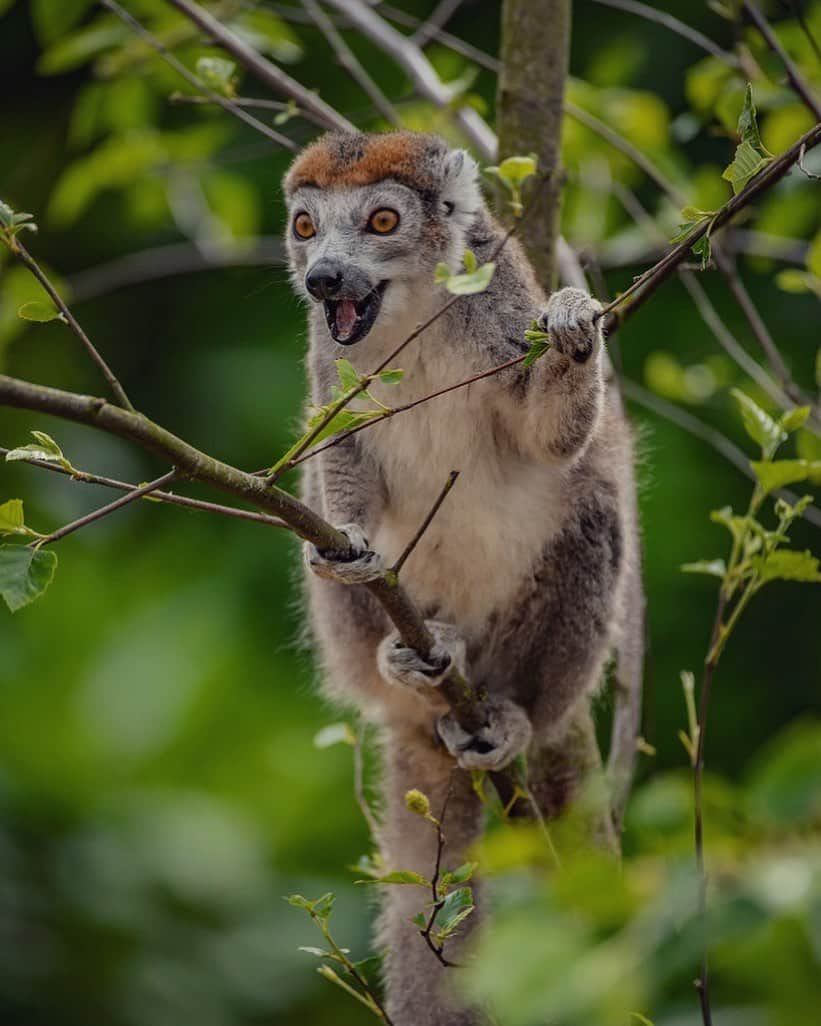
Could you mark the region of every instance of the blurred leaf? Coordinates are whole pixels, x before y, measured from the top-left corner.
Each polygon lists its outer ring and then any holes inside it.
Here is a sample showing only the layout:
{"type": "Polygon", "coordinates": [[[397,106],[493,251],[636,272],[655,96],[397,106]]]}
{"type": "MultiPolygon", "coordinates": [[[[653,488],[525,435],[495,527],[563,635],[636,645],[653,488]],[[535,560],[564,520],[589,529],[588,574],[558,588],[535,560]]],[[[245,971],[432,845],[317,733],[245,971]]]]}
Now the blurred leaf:
{"type": "Polygon", "coordinates": [[[800,430],[796,436],[796,446],[799,457],[805,460],[816,461],[821,459],[821,438],[809,430],[800,430]]]}
{"type": "Polygon", "coordinates": [[[9,609],[14,612],[34,601],[44,593],[53,579],[58,560],[56,553],[47,549],[33,549],[24,545],[1,545],[0,550],[0,592],[9,609]]]}
{"type": "Polygon", "coordinates": [[[335,361],[338,377],[342,388],[345,393],[359,387],[360,383],[360,378],[358,373],[348,359],[340,358],[335,361]]]}
{"type": "Polygon", "coordinates": [[[233,98],[236,94],[236,64],[226,58],[202,56],[196,61],[196,72],[199,77],[211,90],[225,97],[233,98]]]}
{"type": "Polygon", "coordinates": [[[24,511],[22,499],[11,499],[0,505],[0,534],[19,534],[24,526],[24,511]]]}
{"type": "Polygon", "coordinates": [[[802,459],[769,462],[751,461],[751,466],[763,488],[768,493],[793,483],[809,479],[814,485],[821,485],[821,461],[810,461],[802,459]]]}
{"type": "Polygon", "coordinates": [[[782,828],[821,824],[821,724],[816,720],[804,720],[792,724],[767,745],[766,749],[756,757],[746,788],[747,802],[752,812],[758,819],[782,828]]]}
{"type": "Polygon", "coordinates": [[[45,323],[58,319],[65,320],[62,313],[56,308],[52,302],[40,301],[29,301],[21,306],[18,310],[18,316],[22,319],[32,322],[45,323]]]}
{"type": "Polygon", "coordinates": [[[430,881],[417,872],[406,870],[397,870],[381,876],[355,882],[359,884],[366,883],[371,883],[401,885],[415,885],[419,886],[430,887],[430,881]]]}
{"type": "Polygon", "coordinates": [[[261,7],[244,12],[229,23],[232,30],[255,49],[271,56],[278,62],[287,63],[294,63],[300,60],[303,55],[303,49],[299,39],[285,22],[272,11],[261,7]]]}
{"type": "Polygon", "coordinates": [[[777,549],[766,557],[760,557],[758,561],[760,575],[762,582],[774,580],[787,580],[806,583],[821,583],[821,570],[819,570],[819,559],[810,552],[785,549],[777,549]]]}
{"type": "Polygon", "coordinates": [[[450,275],[444,283],[447,290],[454,295],[471,295],[483,292],[487,289],[493,277],[496,266],[494,262],[489,262],[480,266],[473,273],[450,275]]]}
{"type": "Polygon", "coordinates": [[[726,566],[723,559],[715,559],[713,560],[702,560],[685,564],[681,568],[682,572],[710,575],[718,578],[723,579],[726,574],[726,566]]]}
{"type": "Polygon", "coordinates": [[[31,13],[32,21],[39,43],[44,46],[57,40],[76,25],[87,11],[94,5],[95,0],[31,0],[31,13]]]}
{"type": "Polygon", "coordinates": [[[129,28],[113,16],[103,15],[88,25],[69,35],[58,37],[55,42],[44,51],[37,63],[37,71],[43,75],[54,75],[63,73],[77,69],[104,51],[119,44],[128,38],[129,28]]]}
{"type": "Polygon", "coordinates": [[[809,272],[793,268],[789,268],[776,273],[775,281],[779,288],[786,292],[797,294],[814,293],[821,296],[821,279],[809,272]]]}
{"type": "Polygon", "coordinates": [[[759,444],[763,451],[768,452],[774,450],[787,436],[778,423],[747,395],[734,387],[730,392],[739,405],[745,429],[750,437],[759,444]]]}
{"type": "Polygon", "coordinates": [[[259,230],[262,216],[259,192],[246,176],[222,169],[210,170],[202,179],[202,186],[212,212],[233,239],[239,240],[255,236],[259,230]]]}
{"type": "Polygon", "coordinates": [[[314,746],[319,749],[324,749],[340,743],[354,746],[357,742],[356,736],[348,723],[340,722],[323,727],[314,737],[313,742],[314,746]]]}
{"type": "Polygon", "coordinates": [[[390,369],[379,372],[379,379],[383,384],[392,385],[397,384],[404,378],[405,371],[397,368],[398,369],[390,369]]]}

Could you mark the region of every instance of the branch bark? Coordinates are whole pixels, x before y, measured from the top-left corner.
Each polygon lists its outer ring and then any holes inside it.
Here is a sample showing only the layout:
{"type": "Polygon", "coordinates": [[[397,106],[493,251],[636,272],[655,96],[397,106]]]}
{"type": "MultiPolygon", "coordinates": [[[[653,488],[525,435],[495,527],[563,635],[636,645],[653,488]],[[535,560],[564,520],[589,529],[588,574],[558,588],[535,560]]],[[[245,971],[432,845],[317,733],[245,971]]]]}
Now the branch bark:
{"type": "Polygon", "coordinates": [[[556,249],[561,203],[562,176],[560,158],[564,87],[567,74],[571,16],[569,0],[508,0],[503,6],[501,34],[501,64],[497,95],[497,113],[499,136],[499,159],[533,151],[537,154],[539,171],[547,177],[527,223],[522,227],[521,238],[539,280],[547,293],[554,290],[556,279],[556,249]]]}

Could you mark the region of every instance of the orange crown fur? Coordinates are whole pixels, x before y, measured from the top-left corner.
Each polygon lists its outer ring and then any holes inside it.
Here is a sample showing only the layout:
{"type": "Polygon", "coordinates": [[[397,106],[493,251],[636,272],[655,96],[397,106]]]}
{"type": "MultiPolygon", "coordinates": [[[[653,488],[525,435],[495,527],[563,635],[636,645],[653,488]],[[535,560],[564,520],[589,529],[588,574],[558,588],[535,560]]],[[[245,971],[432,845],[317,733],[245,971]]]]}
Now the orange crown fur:
{"type": "Polygon", "coordinates": [[[424,192],[436,189],[440,182],[437,172],[438,159],[447,151],[447,145],[442,139],[432,135],[402,131],[382,134],[329,133],[319,138],[296,157],[284,179],[285,193],[289,195],[302,186],[325,188],[368,185],[390,178],[417,190],[424,192]]]}

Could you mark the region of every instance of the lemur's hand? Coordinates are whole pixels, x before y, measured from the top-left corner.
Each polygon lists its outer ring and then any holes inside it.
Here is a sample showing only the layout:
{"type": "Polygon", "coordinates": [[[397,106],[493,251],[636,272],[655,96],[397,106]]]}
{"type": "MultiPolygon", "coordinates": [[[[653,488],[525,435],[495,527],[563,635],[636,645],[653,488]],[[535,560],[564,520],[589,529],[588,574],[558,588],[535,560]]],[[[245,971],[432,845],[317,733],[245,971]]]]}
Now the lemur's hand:
{"type": "Polygon", "coordinates": [[[551,346],[557,351],[581,364],[587,362],[598,348],[601,341],[600,322],[593,319],[602,308],[600,303],[583,290],[568,287],[560,290],[552,295],[545,310],[537,320],[539,328],[549,334],[551,346]]]}
{"type": "Polygon", "coordinates": [[[304,558],[307,565],[315,574],[322,578],[349,585],[364,584],[381,576],[383,569],[382,557],[368,549],[368,541],[358,524],[345,524],[335,528],[348,537],[354,553],[353,557],[342,556],[339,552],[318,550],[314,545],[306,542],[303,547],[304,558]]]}
{"type": "Polygon", "coordinates": [[[437,726],[437,731],[446,748],[463,769],[493,771],[504,769],[519,753],[525,750],[531,740],[532,730],[528,715],[519,705],[507,698],[490,703],[487,725],[474,734],[470,734],[463,730],[450,713],[440,717],[437,726]]]}
{"type": "Polygon", "coordinates": [[[390,634],[381,642],[377,651],[377,663],[380,674],[389,684],[413,690],[422,697],[441,707],[444,702],[435,689],[443,682],[453,664],[464,676],[466,672],[466,645],[452,625],[438,621],[428,620],[426,626],[435,639],[435,645],[429,661],[424,661],[415,650],[404,645],[396,632],[390,634]]]}

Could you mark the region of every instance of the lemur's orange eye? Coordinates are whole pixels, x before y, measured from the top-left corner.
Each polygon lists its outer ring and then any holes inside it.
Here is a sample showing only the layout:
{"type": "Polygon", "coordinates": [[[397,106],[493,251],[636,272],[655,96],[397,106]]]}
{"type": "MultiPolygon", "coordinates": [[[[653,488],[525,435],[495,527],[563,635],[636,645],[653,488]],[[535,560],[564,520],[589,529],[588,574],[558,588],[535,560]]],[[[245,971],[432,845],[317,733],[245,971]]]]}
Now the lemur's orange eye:
{"type": "Polygon", "coordinates": [[[397,228],[400,218],[397,212],[389,208],[384,208],[376,211],[370,216],[368,224],[369,229],[374,232],[382,235],[391,233],[397,228]]]}
{"type": "Polygon", "coordinates": [[[294,220],[293,227],[296,236],[304,240],[312,238],[316,233],[315,227],[311,218],[306,212],[300,212],[294,220]]]}

